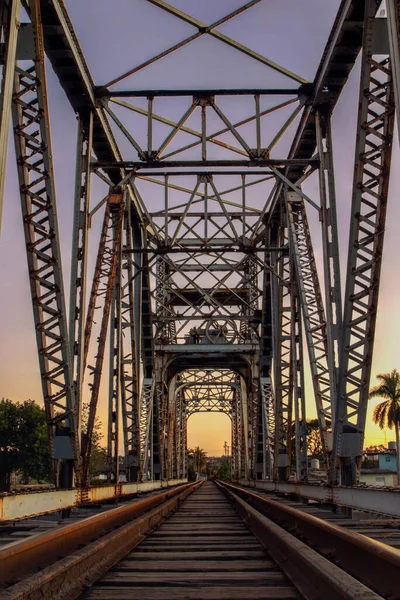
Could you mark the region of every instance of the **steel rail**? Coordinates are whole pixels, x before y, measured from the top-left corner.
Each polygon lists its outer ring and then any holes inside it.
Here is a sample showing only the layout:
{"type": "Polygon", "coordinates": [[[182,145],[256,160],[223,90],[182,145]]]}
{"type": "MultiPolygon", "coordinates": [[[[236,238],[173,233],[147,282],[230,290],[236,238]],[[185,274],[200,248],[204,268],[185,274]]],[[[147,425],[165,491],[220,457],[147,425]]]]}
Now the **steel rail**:
{"type": "Polygon", "coordinates": [[[3,587],[16,579],[20,581],[10,586],[4,594],[0,593],[0,598],[17,599],[40,597],[33,594],[41,593],[43,598],[58,597],[59,585],[63,584],[62,598],[76,597],[73,592],[79,591],[87,577],[87,570],[93,569],[98,577],[138,543],[142,540],[145,534],[156,526],[180,504],[186,496],[199,486],[198,482],[183,485],[171,490],[89,517],[71,525],[59,528],[50,532],[40,533],[29,538],[9,545],[0,551],[0,561],[2,565],[0,576],[0,586],[3,587]],[[40,568],[41,572],[37,575],[30,575],[40,568]],[[68,570],[68,584],[64,579],[68,570]],[[66,557],[59,560],[60,556],[66,557]]]}
{"type": "Polygon", "coordinates": [[[231,494],[242,499],[252,507],[281,526],[304,539],[322,554],[332,559],[350,574],[385,597],[398,598],[398,577],[400,570],[400,551],[356,532],[352,532],[316,517],[280,503],[261,495],[236,486],[224,483],[223,485],[231,494]]]}

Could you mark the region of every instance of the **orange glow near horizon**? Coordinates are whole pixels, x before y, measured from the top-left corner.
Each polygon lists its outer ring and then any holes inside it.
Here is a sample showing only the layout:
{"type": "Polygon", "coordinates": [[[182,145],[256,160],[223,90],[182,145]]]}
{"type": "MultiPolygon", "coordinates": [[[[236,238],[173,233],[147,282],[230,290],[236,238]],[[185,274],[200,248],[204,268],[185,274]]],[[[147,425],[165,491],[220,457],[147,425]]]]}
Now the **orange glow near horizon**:
{"type": "Polygon", "coordinates": [[[193,414],[188,420],[187,431],[187,444],[189,449],[198,446],[204,450],[208,456],[222,456],[224,453],[223,447],[225,440],[230,447],[231,445],[231,420],[229,416],[223,413],[215,412],[201,412],[193,414]]]}

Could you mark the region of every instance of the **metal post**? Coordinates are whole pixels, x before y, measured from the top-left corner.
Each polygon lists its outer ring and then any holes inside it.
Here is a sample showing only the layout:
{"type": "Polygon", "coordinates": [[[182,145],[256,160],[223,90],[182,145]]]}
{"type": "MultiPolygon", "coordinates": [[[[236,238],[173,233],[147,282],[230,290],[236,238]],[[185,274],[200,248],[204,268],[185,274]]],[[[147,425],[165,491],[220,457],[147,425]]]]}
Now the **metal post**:
{"type": "Polygon", "coordinates": [[[327,330],[321,291],[303,197],[295,192],[286,192],[285,195],[289,226],[289,240],[296,273],[296,280],[303,317],[304,326],[312,377],[315,400],[321,436],[327,462],[329,462],[331,447],[331,399],[330,395],[331,375],[329,368],[327,330]]]}
{"type": "Polygon", "coordinates": [[[12,98],[16,60],[16,54],[19,23],[20,0],[11,0],[7,2],[3,0],[0,3],[0,31],[3,34],[5,54],[4,58],[0,97],[0,231],[1,233],[2,214],[6,173],[7,157],[11,112],[12,98]]]}
{"type": "Polygon", "coordinates": [[[342,320],[342,310],[339,253],[335,190],[333,168],[333,152],[330,125],[330,116],[324,114],[319,110],[315,114],[316,126],[316,135],[318,155],[320,159],[319,178],[320,201],[321,205],[320,214],[322,233],[326,323],[327,338],[328,363],[330,378],[330,392],[332,408],[332,428],[334,427],[335,407],[337,392],[337,372],[338,346],[341,340],[342,320]]]}
{"type": "Polygon", "coordinates": [[[90,221],[89,213],[90,203],[90,161],[92,149],[93,116],[91,111],[86,118],[78,118],[78,125],[74,208],[72,245],[71,266],[70,295],[69,324],[69,334],[72,375],[74,381],[77,416],[78,439],[80,439],[81,424],[82,394],[84,375],[84,346],[86,311],[87,274],[88,244],[90,221]]]}

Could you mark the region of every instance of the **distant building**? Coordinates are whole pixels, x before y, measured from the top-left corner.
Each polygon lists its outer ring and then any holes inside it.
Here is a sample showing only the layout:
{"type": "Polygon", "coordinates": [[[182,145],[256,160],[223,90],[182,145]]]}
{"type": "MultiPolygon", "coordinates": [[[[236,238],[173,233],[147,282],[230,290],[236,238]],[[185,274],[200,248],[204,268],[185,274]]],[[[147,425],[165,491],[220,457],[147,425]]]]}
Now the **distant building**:
{"type": "Polygon", "coordinates": [[[391,443],[392,448],[387,449],[383,449],[377,452],[374,451],[366,452],[363,457],[360,476],[360,484],[363,484],[377,487],[386,486],[390,487],[398,485],[397,468],[397,461],[396,450],[391,443]]]}

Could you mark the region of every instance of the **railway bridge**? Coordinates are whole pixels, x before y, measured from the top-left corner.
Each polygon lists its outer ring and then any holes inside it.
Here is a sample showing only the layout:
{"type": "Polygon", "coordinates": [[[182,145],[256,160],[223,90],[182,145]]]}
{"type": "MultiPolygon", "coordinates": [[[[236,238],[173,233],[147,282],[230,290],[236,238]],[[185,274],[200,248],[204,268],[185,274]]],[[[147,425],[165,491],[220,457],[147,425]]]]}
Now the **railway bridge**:
{"type": "MultiPolygon", "coordinates": [[[[141,36],[137,26],[110,79],[94,80],[79,39],[79,11],[72,0],[1,0],[0,223],[7,161],[15,160],[37,349],[55,488],[40,493],[1,497],[0,522],[14,522],[63,509],[150,494],[149,498],[107,512],[125,529],[132,509],[135,544],[154,526],[146,520],[150,505],[157,524],[187,498],[178,512],[145,542],[156,555],[164,534],[183,553],[187,547],[173,540],[204,517],[204,534],[216,548],[200,567],[193,565],[197,590],[201,573],[230,539],[243,537],[243,563],[238,582],[249,582],[249,573],[263,571],[248,598],[317,598],[336,578],[326,579],[319,539],[308,522],[304,535],[316,550],[289,540],[290,518],[272,514],[272,493],[294,495],[315,503],[382,514],[394,522],[400,515],[399,491],[395,489],[371,489],[359,485],[378,306],[388,195],[400,107],[400,1],[337,0],[323,51],[307,68],[308,78],[288,68],[303,51],[289,40],[280,60],[255,50],[247,20],[253,12],[268,20],[265,1],[221,2],[210,21],[196,18],[193,3],[135,0],[133,8],[149,35],[145,53],[134,41],[141,36]],[[195,412],[223,412],[231,418],[232,484],[187,484],[187,421],[195,412]],[[61,251],[49,92],[49,81],[57,85],[77,116],[76,175],[69,192],[73,206],[72,243],[61,251]],[[346,221],[337,211],[332,119],[347,82],[358,68],[354,177],[348,192],[346,221]],[[107,486],[89,486],[89,465],[98,406],[107,397],[107,486]],[[327,477],[318,486],[310,481],[307,457],[307,415],[317,415],[327,477]],[[349,231],[347,261],[338,250],[342,230],[349,231]],[[317,596],[308,589],[303,577],[312,564],[317,596]],[[235,521],[232,504],[259,540],[251,541],[244,524],[235,521]],[[262,552],[265,547],[286,575],[276,572],[262,552]],[[293,566],[283,563],[292,543],[293,566]],[[11,131],[16,151],[7,152],[11,131]],[[70,278],[63,274],[63,261],[70,265],[70,278]],[[122,467],[128,481],[121,482],[122,467]]],[[[336,541],[339,583],[331,597],[399,597],[381,581],[399,567],[398,549],[385,549],[380,581],[370,580],[363,569],[346,558],[365,542],[343,535],[343,542],[336,541]]],[[[175,566],[166,564],[177,598],[203,598],[200,592],[181,596],[175,566]]],[[[246,598],[231,589],[222,593],[216,584],[204,598],[246,598]]],[[[16,556],[41,556],[36,546],[22,540],[16,556]]],[[[113,541],[117,550],[113,564],[134,547],[113,541]]],[[[146,598],[139,582],[137,595],[112,595],[121,598],[146,598]]],[[[79,533],[86,544],[97,536],[87,533],[84,525],[79,533]]],[[[128,582],[129,557],[119,576],[128,582]]],[[[100,589],[88,597],[105,598],[108,592],[100,589]]],[[[46,597],[56,597],[60,579],[46,597]]],[[[373,541],[364,556],[378,552],[373,541]]],[[[137,558],[140,566],[146,555],[145,545],[137,558]]],[[[303,9],[314,14],[316,2],[303,9]]],[[[101,39],[104,47],[119,40],[101,39]]],[[[117,1],[108,10],[119,13],[117,1]]],[[[323,18],[326,5],[317,7],[323,18]]]]}

